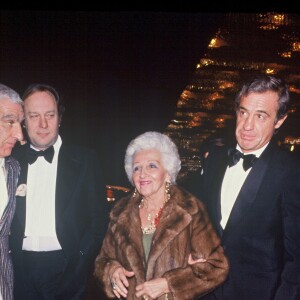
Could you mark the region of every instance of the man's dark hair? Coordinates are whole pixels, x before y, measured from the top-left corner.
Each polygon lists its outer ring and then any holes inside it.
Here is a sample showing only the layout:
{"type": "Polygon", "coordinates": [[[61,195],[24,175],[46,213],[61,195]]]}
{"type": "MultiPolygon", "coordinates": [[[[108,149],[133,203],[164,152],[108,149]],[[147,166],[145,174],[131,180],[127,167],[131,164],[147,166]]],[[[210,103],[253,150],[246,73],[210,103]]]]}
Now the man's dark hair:
{"type": "Polygon", "coordinates": [[[242,87],[240,91],[237,95],[235,99],[235,107],[236,111],[239,108],[240,102],[242,98],[247,96],[252,93],[263,93],[268,91],[272,91],[278,94],[278,109],[276,118],[276,122],[286,116],[289,108],[290,101],[290,97],[289,90],[288,86],[283,79],[277,78],[273,76],[265,75],[261,75],[253,78],[247,81],[242,87]]]}
{"type": "Polygon", "coordinates": [[[23,94],[22,99],[24,100],[23,101],[31,95],[36,92],[45,92],[52,95],[54,98],[57,104],[58,112],[60,120],[62,119],[62,116],[65,110],[65,108],[64,104],[57,91],[55,88],[49,85],[37,83],[35,83],[30,85],[29,85],[23,94]]]}

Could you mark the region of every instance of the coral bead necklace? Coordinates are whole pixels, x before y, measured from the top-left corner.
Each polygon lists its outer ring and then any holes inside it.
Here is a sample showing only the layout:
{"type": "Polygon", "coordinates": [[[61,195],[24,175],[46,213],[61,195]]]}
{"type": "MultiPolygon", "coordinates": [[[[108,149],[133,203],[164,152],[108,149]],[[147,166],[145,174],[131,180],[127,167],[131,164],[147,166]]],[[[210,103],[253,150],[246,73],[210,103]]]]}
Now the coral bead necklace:
{"type": "Polygon", "coordinates": [[[151,212],[147,214],[147,219],[150,223],[149,225],[143,228],[142,229],[143,234],[150,234],[154,233],[159,222],[161,214],[163,208],[162,206],[156,214],[154,214],[151,212]]]}
{"type": "MultiPolygon", "coordinates": [[[[150,223],[149,225],[143,228],[142,229],[143,234],[150,234],[154,233],[159,222],[162,212],[164,206],[167,201],[169,200],[167,196],[167,198],[159,209],[157,213],[153,213],[153,211],[149,212],[147,212],[147,219],[150,223]]],[[[142,199],[140,204],[139,205],[140,210],[143,207],[147,208],[147,206],[145,206],[145,202],[144,199],[142,199]]]]}

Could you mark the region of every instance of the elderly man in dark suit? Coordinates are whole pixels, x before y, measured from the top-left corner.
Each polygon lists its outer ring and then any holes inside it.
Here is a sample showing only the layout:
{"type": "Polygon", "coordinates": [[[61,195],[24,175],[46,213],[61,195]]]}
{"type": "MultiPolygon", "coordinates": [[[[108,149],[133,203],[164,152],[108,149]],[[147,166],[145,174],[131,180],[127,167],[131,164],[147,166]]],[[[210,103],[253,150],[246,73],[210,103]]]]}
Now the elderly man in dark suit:
{"type": "Polygon", "coordinates": [[[33,84],[27,88],[23,96],[25,119],[25,125],[29,140],[27,144],[17,149],[14,154],[21,164],[21,172],[19,183],[26,187],[24,194],[17,197],[16,213],[12,223],[11,236],[11,246],[15,275],[15,300],[56,299],[67,300],[84,299],[88,275],[92,269],[95,257],[99,250],[106,230],[108,214],[104,179],[101,175],[97,156],[95,152],[84,148],[66,145],[62,140],[59,134],[59,128],[64,110],[61,100],[57,92],[53,87],[43,84],[33,84]]]}
{"type": "Polygon", "coordinates": [[[16,192],[18,178],[20,171],[20,167],[18,162],[14,158],[10,156],[13,148],[17,141],[23,141],[23,136],[21,127],[21,123],[23,119],[23,103],[18,93],[6,85],[0,84],[0,300],[13,300],[13,270],[11,258],[9,252],[9,234],[11,224],[15,210],[16,192]]]}
{"type": "Polygon", "coordinates": [[[230,267],[229,275],[224,284],[202,299],[247,300],[300,300],[300,246],[299,242],[300,232],[300,191],[299,160],[291,154],[279,148],[272,137],[284,122],[287,117],[290,96],[287,86],[283,80],[270,76],[263,75],[252,79],[244,84],[235,101],[237,120],[235,134],[237,143],[231,149],[225,146],[216,146],[207,152],[201,172],[187,183],[187,187],[204,201],[207,207],[210,217],[221,237],[225,253],[229,259],[230,267]]]}

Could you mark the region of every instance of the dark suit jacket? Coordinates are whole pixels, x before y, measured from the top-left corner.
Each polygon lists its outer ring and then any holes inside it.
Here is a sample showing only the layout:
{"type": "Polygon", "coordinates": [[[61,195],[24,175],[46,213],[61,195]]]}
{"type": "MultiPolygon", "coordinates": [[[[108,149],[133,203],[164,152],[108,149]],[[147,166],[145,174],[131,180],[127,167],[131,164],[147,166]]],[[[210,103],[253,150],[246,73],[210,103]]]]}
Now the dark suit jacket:
{"type": "MultiPolygon", "coordinates": [[[[72,146],[67,146],[62,142],[58,158],[58,164],[56,186],[56,233],[67,261],[64,277],[62,284],[62,291],[83,282],[88,274],[88,269],[93,267],[93,263],[95,258],[98,253],[108,225],[108,208],[106,198],[105,181],[101,174],[97,156],[94,151],[72,146]]],[[[10,245],[14,264],[18,267],[22,262],[22,245],[25,228],[25,218],[26,196],[24,197],[17,197],[16,212],[12,223],[10,245]]],[[[28,164],[26,158],[26,147],[30,146],[27,144],[15,150],[13,154],[20,163],[21,168],[21,172],[18,184],[26,183],[27,177],[28,164]]]]}
{"type": "Polygon", "coordinates": [[[224,231],[220,225],[221,214],[220,209],[220,197],[222,181],[227,167],[227,149],[223,147],[217,147],[210,152],[203,166],[203,173],[189,182],[186,187],[200,198],[206,205],[213,224],[221,236],[225,253],[229,259],[230,269],[228,278],[224,284],[213,293],[202,299],[247,300],[300,300],[300,292],[300,188],[299,161],[289,153],[279,149],[275,144],[270,143],[252,168],[243,185],[237,198],[224,231]]]}

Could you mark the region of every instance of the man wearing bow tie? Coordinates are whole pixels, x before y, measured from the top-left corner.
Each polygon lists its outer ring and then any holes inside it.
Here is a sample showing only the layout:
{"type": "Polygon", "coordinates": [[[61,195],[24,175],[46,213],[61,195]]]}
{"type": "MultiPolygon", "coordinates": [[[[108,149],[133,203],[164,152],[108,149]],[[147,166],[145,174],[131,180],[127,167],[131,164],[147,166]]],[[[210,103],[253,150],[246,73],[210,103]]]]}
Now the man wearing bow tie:
{"type": "Polygon", "coordinates": [[[64,107],[57,92],[53,87],[42,84],[33,84],[27,88],[23,96],[25,120],[25,125],[29,142],[15,151],[14,156],[19,160],[21,167],[21,173],[18,185],[26,185],[26,195],[18,196],[15,216],[13,220],[11,232],[11,246],[15,275],[15,300],[29,300],[48,299],[75,300],[83,299],[89,272],[92,270],[95,257],[98,252],[106,230],[108,214],[106,200],[105,181],[101,175],[97,156],[94,151],[64,144],[59,133],[59,128],[62,118],[64,107]]]}
{"type": "Polygon", "coordinates": [[[270,76],[263,75],[253,78],[245,83],[235,99],[236,121],[235,137],[237,143],[232,149],[225,146],[215,146],[206,153],[202,170],[185,186],[205,202],[212,221],[222,240],[222,244],[230,264],[230,269],[228,278],[222,286],[200,299],[245,300],[293,300],[300,299],[300,246],[299,242],[300,232],[300,171],[299,160],[291,154],[279,148],[273,139],[274,135],[287,118],[290,97],[288,87],[283,80],[270,76]]]}

